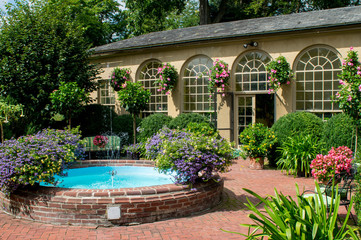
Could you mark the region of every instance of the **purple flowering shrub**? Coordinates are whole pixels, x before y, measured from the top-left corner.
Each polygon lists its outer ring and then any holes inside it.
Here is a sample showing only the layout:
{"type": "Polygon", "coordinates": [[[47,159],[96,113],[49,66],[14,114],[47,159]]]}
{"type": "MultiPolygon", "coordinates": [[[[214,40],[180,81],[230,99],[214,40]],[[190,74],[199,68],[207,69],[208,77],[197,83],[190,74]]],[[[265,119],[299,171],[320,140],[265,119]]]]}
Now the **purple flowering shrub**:
{"type": "Polygon", "coordinates": [[[149,138],[145,144],[145,157],[149,159],[155,159],[159,153],[163,152],[162,143],[166,140],[176,140],[184,138],[190,136],[190,133],[185,131],[180,131],[172,130],[166,127],[164,127],[157,132],[159,133],[154,134],[153,137],[149,138]]]}
{"type": "Polygon", "coordinates": [[[225,172],[231,164],[233,150],[231,144],[226,140],[222,138],[211,137],[196,135],[192,133],[179,130],[172,130],[172,133],[167,134],[177,137],[167,138],[165,137],[161,138],[160,146],[158,146],[158,153],[155,159],[156,167],[162,172],[172,171],[176,173],[176,182],[181,184],[188,183],[194,184],[199,180],[207,181],[214,178],[214,174],[217,172],[225,172]]]}
{"type": "Polygon", "coordinates": [[[45,129],[34,135],[24,136],[17,139],[13,139],[5,141],[0,146],[0,189],[5,192],[9,193],[13,191],[20,185],[33,185],[37,182],[46,182],[53,183],[54,179],[54,174],[62,174],[65,167],[70,163],[79,159],[83,159],[84,155],[84,147],[78,129],[68,130],[63,130],[45,129]]]}

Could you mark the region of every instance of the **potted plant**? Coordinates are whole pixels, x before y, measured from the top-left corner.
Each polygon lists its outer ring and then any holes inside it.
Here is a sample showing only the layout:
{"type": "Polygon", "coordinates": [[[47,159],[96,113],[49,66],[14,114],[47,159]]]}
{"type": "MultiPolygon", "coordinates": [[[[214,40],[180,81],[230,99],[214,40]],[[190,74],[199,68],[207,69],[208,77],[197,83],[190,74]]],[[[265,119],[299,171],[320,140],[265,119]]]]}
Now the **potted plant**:
{"type": "Polygon", "coordinates": [[[280,56],[275,60],[270,62],[266,67],[267,71],[270,75],[268,78],[269,90],[269,94],[276,92],[280,87],[283,83],[289,85],[293,76],[290,66],[285,57],[281,56],[280,56]]]}
{"type": "Polygon", "coordinates": [[[177,83],[178,75],[177,71],[174,66],[169,63],[165,63],[162,67],[158,68],[158,72],[157,72],[159,77],[155,82],[154,84],[159,87],[157,91],[160,92],[164,93],[168,96],[172,90],[173,90],[177,83]]]}
{"type": "Polygon", "coordinates": [[[320,182],[326,185],[335,175],[344,171],[350,174],[352,167],[352,152],[347,146],[341,146],[337,148],[332,147],[328,154],[324,155],[320,154],[312,161],[310,166],[312,170],[312,176],[320,182]]]}
{"type": "MultiPolygon", "coordinates": [[[[213,62],[213,66],[209,72],[210,74],[208,86],[208,89],[209,93],[213,93],[215,88],[221,88],[223,93],[222,94],[223,97],[225,94],[225,87],[228,86],[230,77],[230,73],[229,69],[228,64],[221,60],[217,59],[213,62]]],[[[221,91],[220,89],[219,92],[221,91]]]]}
{"type": "Polygon", "coordinates": [[[239,137],[241,145],[243,143],[243,148],[247,157],[249,157],[250,161],[250,169],[263,169],[264,162],[264,158],[275,143],[276,142],[276,138],[273,131],[261,123],[256,123],[246,127],[240,135],[239,137]]]}

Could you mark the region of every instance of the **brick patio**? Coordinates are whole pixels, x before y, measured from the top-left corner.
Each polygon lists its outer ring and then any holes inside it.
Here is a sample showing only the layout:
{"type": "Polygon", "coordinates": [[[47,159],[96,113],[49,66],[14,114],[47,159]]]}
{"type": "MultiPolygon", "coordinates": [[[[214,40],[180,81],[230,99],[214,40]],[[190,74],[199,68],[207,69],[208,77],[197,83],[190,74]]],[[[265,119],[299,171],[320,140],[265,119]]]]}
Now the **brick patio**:
{"type": "Polygon", "coordinates": [[[209,211],[188,217],[173,219],[147,224],[105,228],[70,226],[61,226],[37,223],[35,222],[17,219],[1,212],[0,215],[0,240],[25,239],[91,239],[155,239],[188,239],[244,239],[240,235],[222,232],[221,228],[226,230],[246,233],[247,229],[238,225],[241,223],[251,223],[247,216],[250,212],[245,207],[242,203],[246,202],[247,193],[241,188],[248,188],[263,196],[269,194],[273,194],[274,188],[288,195],[294,196],[296,194],[295,189],[295,183],[299,184],[300,188],[313,189],[314,185],[313,179],[309,178],[296,178],[284,174],[277,170],[249,170],[247,161],[238,160],[232,167],[230,172],[222,175],[225,181],[224,201],[217,207],[209,211]]]}

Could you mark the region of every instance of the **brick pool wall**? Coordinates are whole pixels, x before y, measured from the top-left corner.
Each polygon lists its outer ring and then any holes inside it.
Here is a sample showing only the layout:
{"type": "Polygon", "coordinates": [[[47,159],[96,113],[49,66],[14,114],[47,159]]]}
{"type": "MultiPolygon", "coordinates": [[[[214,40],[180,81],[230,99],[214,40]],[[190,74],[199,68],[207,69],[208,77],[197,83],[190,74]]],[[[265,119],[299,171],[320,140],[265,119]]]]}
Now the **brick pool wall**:
{"type": "MultiPolygon", "coordinates": [[[[187,186],[171,184],[147,187],[97,190],[98,189],[71,189],[47,187],[30,187],[19,189],[8,197],[4,193],[0,192],[0,206],[3,211],[17,217],[42,222],[57,224],[86,225],[99,225],[103,226],[114,225],[126,225],[130,224],[152,222],[170,218],[188,216],[201,211],[214,207],[220,202],[223,189],[223,179],[218,182],[211,181],[197,185],[191,190],[187,186]],[[107,211],[108,207],[120,207],[121,215],[119,219],[112,220],[108,220],[107,215],[107,211]]],[[[151,166],[154,162],[139,160],[86,160],[81,164],[73,167],[102,166],[151,166]]]]}

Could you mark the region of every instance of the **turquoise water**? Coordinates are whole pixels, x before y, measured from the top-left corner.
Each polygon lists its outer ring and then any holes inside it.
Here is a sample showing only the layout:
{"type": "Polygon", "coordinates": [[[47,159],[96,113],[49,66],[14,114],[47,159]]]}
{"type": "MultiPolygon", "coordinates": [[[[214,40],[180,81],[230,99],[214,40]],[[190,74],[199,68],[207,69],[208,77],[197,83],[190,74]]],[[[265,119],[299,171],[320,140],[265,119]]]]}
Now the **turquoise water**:
{"type": "Polygon", "coordinates": [[[160,173],[152,167],[119,166],[108,166],[106,167],[97,167],[79,168],[66,170],[67,176],[63,177],[56,175],[55,178],[57,182],[55,185],[44,183],[40,183],[41,186],[54,186],[64,188],[96,189],[104,189],[127,188],[150,186],[168,184],[172,183],[173,176],[160,173]],[[112,171],[116,172],[112,180],[111,173],[112,171]]]}

